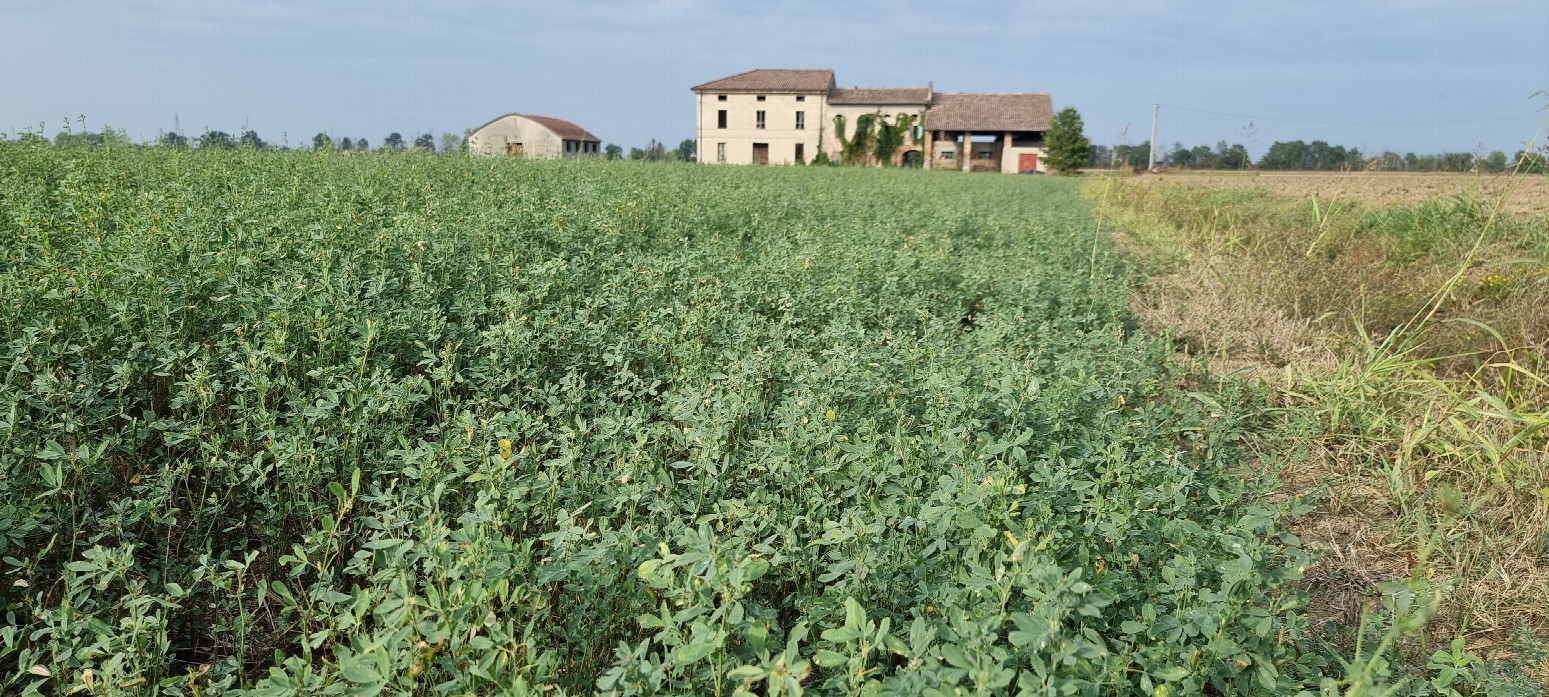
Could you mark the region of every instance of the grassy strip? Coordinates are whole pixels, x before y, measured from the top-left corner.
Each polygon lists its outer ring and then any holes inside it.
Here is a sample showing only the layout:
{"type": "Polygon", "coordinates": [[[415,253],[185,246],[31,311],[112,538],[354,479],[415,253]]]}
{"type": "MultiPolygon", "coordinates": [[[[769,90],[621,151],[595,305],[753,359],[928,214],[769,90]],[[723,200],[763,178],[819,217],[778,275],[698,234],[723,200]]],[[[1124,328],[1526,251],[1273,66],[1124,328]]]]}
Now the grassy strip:
{"type": "MultiPolygon", "coordinates": [[[[1325,496],[1326,506],[1299,523],[1297,533],[1329,550],[1308,577],[1316,617],[1358,626],[1396,582],[1412,578],[1440,597],[1429,631],[1396,645],[1419,665],[1438,644],[1456,635],[1480,655],[1505,661],[1532,657],[1549,632],[1549,391],[1544,362],[1549,349],[1549,215],[1498,213],[1509,188],[1492,200],[1463,196],[1406,207],[1375,207],[1341,199],[1287,198],[1254,187],[1230,190],[1128,179],[1104,179],[1090,182],[1086,192],[1126,244],[1152,266],[1153,276],[1138,294],[1134,310],[1144,324],[1177,336],[1183,353],[1229,379],[1246,376],[1272,388],[1278,424],[1259,443],[1266,461],[1283,467],[1289,493],[1325,496]]],[[[1357,173],[1344,188],[1361,184],[1357,173]]]]}

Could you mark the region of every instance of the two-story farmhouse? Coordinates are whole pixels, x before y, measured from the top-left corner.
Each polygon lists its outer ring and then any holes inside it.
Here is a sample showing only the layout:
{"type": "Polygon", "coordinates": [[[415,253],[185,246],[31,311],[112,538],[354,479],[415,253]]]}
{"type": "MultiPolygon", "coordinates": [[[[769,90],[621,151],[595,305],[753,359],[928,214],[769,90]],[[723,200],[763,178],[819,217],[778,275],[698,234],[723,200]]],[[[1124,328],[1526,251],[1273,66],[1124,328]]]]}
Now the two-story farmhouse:
{"type": "Polygon", "coordinates": [[[1043,135],[1052,124],[1053,112],[1049,93],[967,93],[935,92],[932,86],[888,88],[837,88],[832,69],[756,69],[696,86],[698,155],[701,162],[740,164],[796,164],[819,158],[856,164],[882,164],[968,171],[1013,172],[1045,169],[1042,159],[1043,135]]]}

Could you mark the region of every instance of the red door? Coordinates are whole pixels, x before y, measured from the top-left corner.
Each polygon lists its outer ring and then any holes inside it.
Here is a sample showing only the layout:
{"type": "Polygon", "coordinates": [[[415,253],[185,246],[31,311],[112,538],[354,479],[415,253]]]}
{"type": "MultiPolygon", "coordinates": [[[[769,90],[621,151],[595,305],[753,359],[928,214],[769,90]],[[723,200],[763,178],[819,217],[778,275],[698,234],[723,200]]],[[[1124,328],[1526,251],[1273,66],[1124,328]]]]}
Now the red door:
{"type": "Polygon", "coordinates": [[[1038,160],[1038,153],[1025,153],[1019,155],[1018,172],[1032,171],[1037,170],[1038,160]]]}

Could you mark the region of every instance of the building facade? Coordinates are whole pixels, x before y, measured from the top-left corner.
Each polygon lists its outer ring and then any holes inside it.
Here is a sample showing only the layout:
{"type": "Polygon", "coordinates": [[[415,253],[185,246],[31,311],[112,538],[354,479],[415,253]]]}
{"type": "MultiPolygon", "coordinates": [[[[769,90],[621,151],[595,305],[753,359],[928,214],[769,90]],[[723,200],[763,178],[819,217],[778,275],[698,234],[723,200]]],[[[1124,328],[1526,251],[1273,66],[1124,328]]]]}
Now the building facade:
{"type": "Polygon", "coordinates": [[[540,159],[571,157],[600,153],[601,141],[583,128],[571,122],[551,117],[511,113],[497,118],[476,129],[468,138],[469,153],[480,155],[500,155],[540,159]]]}
{"type": "Polygon", "coordinates": [[[813,161],[822,153],[827,160],[859,165],[882,165],[993,172],[1044,171],[1043,135],[1052,124],[1052,104],[1049,93],[935,93],[933,86],[888,88],[837,88],[832,70],[757,69],[692,87],[696,97],[697,147],[699,162],[731,164],[795,164],[813,161]],[[854,141],[862,128],[867,129],[864,143],[854,141]],[[887,143],[880,151],[875,145],[879,139],[887,143]]]}

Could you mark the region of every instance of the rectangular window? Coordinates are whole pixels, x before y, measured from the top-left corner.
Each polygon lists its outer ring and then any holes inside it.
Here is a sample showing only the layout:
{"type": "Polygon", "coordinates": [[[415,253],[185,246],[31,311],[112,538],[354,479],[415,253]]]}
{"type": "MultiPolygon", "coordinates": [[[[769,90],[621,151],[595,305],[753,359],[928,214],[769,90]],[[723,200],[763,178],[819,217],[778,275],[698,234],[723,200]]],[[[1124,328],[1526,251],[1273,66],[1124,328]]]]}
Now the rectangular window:
{"type": "Polygon", "coordinates": [[[940,152],[940,159],[949,160],[955,158],[955,154],[952,150],[948,150],[940,152]]]}
{"type": "Polygon", "coordinates": [[[795,146],[795,161],[800,164],[805,163],[804,147],[804,143],[797,143],[795,146]]]}
{"type": "Polygon", "coordinates": [[[764,95],[758,95],[756,99],[758,102],[762,102],[766,101],[766,96],[764,95]]]}
{"type": "Polygon", "coordinates": [[[717,162],[726,162],[726,143],[720,141],[717,145],[717,162]]]}
{"type": "Polygon", "coordinates": [[[756,112],[756,129],[765,129],[766,125],[766,111],[760,110],[756,112]]]}
{"type": "Polygon", "coordinates": [[[978,151],[978,159],[984,160],[988,160],[993,159],[993,151],[984,150],[986,151],[978,151]]]}
{"type": "Polygon", "coordinates": [[[795,129],[800,130],[804,130],[805,126],[805,115],[804,111],[795,111],[795,129]]]}
{"type": "Polygon", "coordinates": [[[717,128],[722,129],[727,128],[727,110],[718,110],[718,122],[717,128]]]}
{"type": "Polygon", "coordinates": [[[794,99],[798,102],[804,102],[805,100],[805,96],[801,95],[799,95],[794,99]]]}
{"type": "Polygon", "coordinates": [[[723,102],[728,100],[728,96],[726,95],[718,95],[717,97],[718,101],[722,101],[723,102]]]}

